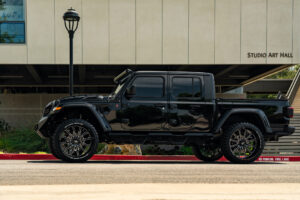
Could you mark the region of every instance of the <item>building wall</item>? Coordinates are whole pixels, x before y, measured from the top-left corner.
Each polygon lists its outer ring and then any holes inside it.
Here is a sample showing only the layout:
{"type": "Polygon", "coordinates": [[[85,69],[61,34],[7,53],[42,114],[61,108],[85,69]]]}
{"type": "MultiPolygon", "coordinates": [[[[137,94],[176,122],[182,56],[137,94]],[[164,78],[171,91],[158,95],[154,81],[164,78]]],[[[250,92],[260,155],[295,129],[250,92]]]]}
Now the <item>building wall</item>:
{"type": "Polygon", "coordinates": [[[272,64],[276,63],[283,64],[300,63],[300,0],[152,0],[26,0],[26,44],[0,44],[0,64],[68,64],[68,36],[63,24],[62,14],[71,6],[77,10],[81,17],[79,28],[75,34],[74,47],[74,63],[79,64],[272,64]],[[249,53],[266,53],[266,57],[255,58],[249,57],[249,53]],[[280,57],[281,52],[294,57],[280,57]]]}
{"type": "Polygon", "coordinates": [[[6,121],[10,126],[15,127],[23,127],[32,128],[38,121],[41,118],[44,107],[48,103],[53,100],[68,95],[60,94],[0,94],[0,118],[6,121]]]}

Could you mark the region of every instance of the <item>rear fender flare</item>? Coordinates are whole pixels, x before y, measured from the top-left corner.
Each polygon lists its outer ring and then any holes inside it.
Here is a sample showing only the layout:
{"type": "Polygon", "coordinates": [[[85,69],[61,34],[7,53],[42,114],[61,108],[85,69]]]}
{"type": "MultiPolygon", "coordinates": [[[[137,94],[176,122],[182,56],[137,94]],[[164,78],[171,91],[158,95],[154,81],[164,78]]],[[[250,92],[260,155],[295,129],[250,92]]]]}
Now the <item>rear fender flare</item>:
{"type": "Polygon", "coordinates": [[[267,133],[272,133],[272,129],[271,129],[269,121],[267,117],[263,111],[259,109],[247,108],[241,108],[237,109],[232,109],[226,112],[218,121],[213,132],[215,133],[219,132],[222,127],[229,118],[234,114],[242,113],[244,114],[246,113],[258,115],[256,116],[261,120],[264,127],[264,131],[267,133]]]}

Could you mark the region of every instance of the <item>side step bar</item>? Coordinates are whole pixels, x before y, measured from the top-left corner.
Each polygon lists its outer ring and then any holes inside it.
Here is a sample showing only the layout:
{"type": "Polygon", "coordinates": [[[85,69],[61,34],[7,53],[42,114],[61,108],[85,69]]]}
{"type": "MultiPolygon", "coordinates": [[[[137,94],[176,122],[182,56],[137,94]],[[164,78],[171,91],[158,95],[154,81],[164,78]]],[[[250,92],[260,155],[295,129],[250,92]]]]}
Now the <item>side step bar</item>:
{"type": "Polygon", "coordinates": [[[118,144],[166,144],[181,145],[185,144],[185,145],[203,142],[207,139],[213,138],[215,134],[209,133],[186,133],[184,134],[168,132],[164,132],[142,133],[143,132],[138,133],[118,132],[112,132],[107,135],[111,138],[111,140],[118,144]]]}

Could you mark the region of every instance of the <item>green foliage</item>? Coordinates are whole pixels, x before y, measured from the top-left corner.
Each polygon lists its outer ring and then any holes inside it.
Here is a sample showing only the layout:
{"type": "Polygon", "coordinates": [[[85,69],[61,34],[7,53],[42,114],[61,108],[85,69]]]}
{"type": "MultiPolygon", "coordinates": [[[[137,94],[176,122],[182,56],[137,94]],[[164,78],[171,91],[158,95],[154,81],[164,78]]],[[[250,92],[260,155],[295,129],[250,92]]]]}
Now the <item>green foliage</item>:
{"type": "Polygon", "coordinates": [[[175,154],[178,155],[194,155],[192,148],[193,147],[187,146],[182,146],[179,150],[179,154],[175,154]]]}
{"type": "Polygon", "coordinates": [[[300,65],[297,65],[290,67],[281,71],[266,78],[267,79],[293,79],[300,67],[300,65]]]}
{"type": "Polygon", "coordinates": [[[143,155],[193,155],[193,152],[191,147],[187,146],[180,146],[182,147],[176,146],[172,149],[168,150],[160,148],[158,145],[155,145],[143,150],[143,155]]]}
{"type": "Polygon", "coordinates": [[[34,130],[27,128],[23,128],[21,129],[17,129],[9,131],[5,131],[0,137],[0,151],[2,151],[8,153],[17,153],[21,152],[26,153],[32,153],[40,151],[45,152],[49,152],[47,142],[46,140],[42,139],[36,134],[34,130]]]}
{"type": "Polygon", "coordinates": [[[4,120],[1,120],[0,118],[0,136],[1,138],[1,134],[10,130],[10,127],[8,123],[4,120]]]}
{"type": "Polygon", "coordinates": [[[98,155],[100,153],[105,146],[105,143],[99,143],[98,146],[96,153],[97,152],[98,155]]]}

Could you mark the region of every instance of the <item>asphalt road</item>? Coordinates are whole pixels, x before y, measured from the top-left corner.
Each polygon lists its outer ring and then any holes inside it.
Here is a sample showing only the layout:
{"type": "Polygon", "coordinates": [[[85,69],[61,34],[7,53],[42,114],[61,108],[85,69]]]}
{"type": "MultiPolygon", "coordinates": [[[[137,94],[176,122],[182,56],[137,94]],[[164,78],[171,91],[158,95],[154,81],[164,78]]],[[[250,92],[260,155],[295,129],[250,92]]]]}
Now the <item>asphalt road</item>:
{"type": "Polygon", "coordinates": [[[196,199],[200,200],[204,199],[209,200],[234,200],[232,199],[245,200],[253,199],[262,200],[300,200],[300,162],[286,162],[279,163],[259,162],[247,165],[242,165],[227,163],[179,162],[118,161],[110,162],[91,161],[87,163],[77,164],[73,164],[56,161],[14,161],[2,160],[0,163],[0,199],[11,200],[49,200],[58,199],[69,200],[99,199],[154,200],[175,200],[196,199]]]}
{"type": "Polygon", "coordinates": [[[0,163],[0,185],[41,185],[64,184],[108,184],[139,183],[207,183],[211,184],[226,183],[300,183],[300,162],[285,162],[280,163],[262,162],[258,162],[246,165],[233,164],[225,162],[221,163],[185,162],[159,162],[137,161],[116,161],[112,162],[104,161],[90,161],[87,163],[76,164],[70,163],[65,163],[58,161],[14,161],[2,160],[0,163]]]}

